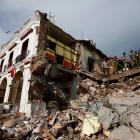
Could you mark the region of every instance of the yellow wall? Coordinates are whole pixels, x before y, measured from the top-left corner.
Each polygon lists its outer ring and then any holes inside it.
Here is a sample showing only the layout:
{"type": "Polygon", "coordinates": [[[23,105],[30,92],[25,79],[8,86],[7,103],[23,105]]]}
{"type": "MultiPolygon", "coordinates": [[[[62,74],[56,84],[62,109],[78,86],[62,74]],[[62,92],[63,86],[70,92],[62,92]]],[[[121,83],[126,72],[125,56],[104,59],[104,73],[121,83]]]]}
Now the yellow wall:
{"type": "MultiPolygon", "coordinates": [[[[73,62],[74,64],[76,60],[76,58],[75,60],[76,55],[74,50],[70,47],[64,44],[53,38],[49,36],[47,36],[47,39],[55,43],[56,43],[56,52],[53,52],[59,55],[64,57],[65,59],[73,62]]],[[[47,49],[48,51],[51,49],[47,49]]]]}

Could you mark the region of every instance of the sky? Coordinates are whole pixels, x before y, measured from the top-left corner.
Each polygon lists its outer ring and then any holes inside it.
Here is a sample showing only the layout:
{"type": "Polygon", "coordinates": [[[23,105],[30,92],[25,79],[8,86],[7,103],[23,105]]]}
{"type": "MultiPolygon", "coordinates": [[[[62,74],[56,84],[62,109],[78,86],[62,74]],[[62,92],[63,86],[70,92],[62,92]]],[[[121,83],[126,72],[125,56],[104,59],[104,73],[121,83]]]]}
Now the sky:
{"type": "Polygon", "coordinates": [[[107,55],[112,57],[116,55],[121,57],[123,51],[129,53],[130,49],[136,50],[140,50],[140,0],[0,0],[0,44],[6,43],[12,36],[14,32],[15,32],[33,15],[34,11],[39,10],[55,16],[54,21],[55,19],[55,24],[71,35],[77,39],[86,39],[93,40],[97,45],[96,47],[101,50],[107,55]],[[6,32],[10,31],[10,33],[6,32]]]}

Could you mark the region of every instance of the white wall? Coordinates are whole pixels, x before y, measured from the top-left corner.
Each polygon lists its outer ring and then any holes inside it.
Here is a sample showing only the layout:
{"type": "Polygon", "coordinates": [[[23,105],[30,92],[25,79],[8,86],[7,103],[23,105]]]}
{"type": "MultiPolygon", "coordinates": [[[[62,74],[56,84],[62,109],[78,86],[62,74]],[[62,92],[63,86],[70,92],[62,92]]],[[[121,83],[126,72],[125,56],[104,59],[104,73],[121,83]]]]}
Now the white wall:
{"type": "MultiPolygon", "coordinates": [[[[6,57],[5,55],[0,61],[4,59],[4,63],[3,66],[8,64],[9,56],[12,51],[14,51],[13,60],[14,67],[16,72],[18,72],[19,71],[21,66],[25,67],[24,68],[23,73],[23,83],[21,97],[20,106],[19,111],[22,112],[27,113],[28,117],[30,114],[30,109],[31,105],[29,104],[28,103],[28,94],[30,83],[28,80],[30,80],[31,76],[30,69],[30,63],[26,65],[25,66],[24,62],[29,61],[31,60],[32,56],[36,55],[37,50],[38,38],[38,34],[36,33],[36,29],[40,24],[40,18],[38,18],[38,15],[34,15],[28,22],[29,23],[24,24],[24,25],[21,29],[18,34],[13,37],[9,42],[9,43],[6,44],[4,48],[0,50],[0,56],[4,53],[6,53],[6,57]],[[22,45],[24,41],[28,39],[29,37],[28,47],[29,53],[30,51],[29,56],[26,57],[24,61],[18,62],[20,63],[15,64],[15,60],[21,53],[22,45]],[[20,39],[21,35],[22,35],[26,32],[32,28],[33,30],[33,32],[31,33],[26,37],[22,40],[20,39]],[[16,47],[15,47],[10,51],[8,51],[9,49],[14,43],[17,43],[16,47]]],[[[7,80],[7,85],[4,100],[4,102],[8,102],[9,95],[10,91],[10,86],[13,79],[13,77],[11,77],[11,73],[10,72],[13,67],[12,67],[3,72],[3,70],[0,74],[0,83],[6,76],[7,80]]]]}

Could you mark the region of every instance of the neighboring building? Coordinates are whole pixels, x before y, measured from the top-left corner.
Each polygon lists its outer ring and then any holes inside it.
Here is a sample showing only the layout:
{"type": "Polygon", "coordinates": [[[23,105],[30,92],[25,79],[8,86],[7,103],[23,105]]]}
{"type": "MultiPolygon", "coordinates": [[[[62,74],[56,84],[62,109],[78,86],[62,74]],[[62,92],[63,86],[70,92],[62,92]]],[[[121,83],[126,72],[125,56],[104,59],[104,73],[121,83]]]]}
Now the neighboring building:
{"type": "Polygon", "coordinates": [[[76,77],[75,66],[76,62],[75,45],[75,39],[58,27],[52,23],[47,19],[47,14],[36,11],[35,13],[23,26],[13,37],[10,41],[1,48],[0,53],[0,103],[3,104],[4,102],[4,108],[8,110],[12,110],[14,112],[24,112],[29,117],[35,110],[39,110],[38,111],[44,107],[45,109],[44,101],[46,102],[50,100],[59,100],[60,97],[55,96],[55,94],[60,93],[61,96],[65,96],[67,99],[75,97],[77,91],[76,90],[77,86],[76,81],[76,77]],[[53,97],[50,96],[50,92],[54,95],[53,97]]]}
{"type": "Polygon", "coordinates": [[[96,44],[89,40],[77,40],[76,46],[76,50],[78,55],[77,54],[78,63],[80,67],[81,72],[82,71],[89,72],[102,73],[102,63],[103,59],[107,59],[107,56],[102,52],[98,49],[96,48],[96,44]]]}

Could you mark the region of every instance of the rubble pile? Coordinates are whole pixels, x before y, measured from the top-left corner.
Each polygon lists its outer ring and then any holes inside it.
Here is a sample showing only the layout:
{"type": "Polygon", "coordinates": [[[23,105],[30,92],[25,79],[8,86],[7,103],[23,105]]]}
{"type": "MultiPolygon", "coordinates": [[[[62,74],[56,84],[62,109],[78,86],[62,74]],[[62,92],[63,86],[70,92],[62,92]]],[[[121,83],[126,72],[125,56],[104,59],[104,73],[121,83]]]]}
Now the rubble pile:
{"type": "MultiPolygon", "coordinates": [[[[16,140],[33,140],[37,139],[44,140],[76,140],[89,139],[89,137],[93,134],[98,133],[101,129],[102,128],[97,117],[91,112],[86,112],[82,109],[66,109],[68,110],[60,111],[47,111],[34,116],[34,117],[27,118],[24,113],[18,113],[15,115],[2,115],[0,119],[1,120],[0,127],[1,125],[0,134],[0,139],[5,140],[11,139],[12,138],[16,140]]],[[[105,136],[101,135],[103,134],[98,134],[97,136],[93,135],[94,138],[102,137],[103,140],[105,136]]]]}
{"type": "Polygon", "coordinates": [[[38,112],[29,118],[26,117],[24,113],[8,114],[2,114],[0,117],[0,139],[5,140],[11,139],[18,140],[139,140],[140,136],[140,95],[139,82],[140,76],[136,76],[138,77],[125,79],[117,83],[98,83],[89,79],[85,79],[80,81],[79,88],[79,92],[76,99],[71,99],[67,109],[60,111],[57,105],[52,105],[58,103],[51,102],[51,107],[44,112],[38,112]]]}
{"type": "Polygon", "coordinates": [[[89,79],[82,80],[80,84],[81,89],[79,97],[80,103],[80,107],[81,105],[83,100],[87,103],[87,107],[90,111],[95,113],[102,127],[102,131],[108,138],[106,139],[113,140],[138,140],[140,137],[140,91],[139,86],[140,88],[139,82],[140,78],[138,75],[137,77],[124,79],[118,83],[113,83],[107,84],[109,83],[99,84],[89,79]],[[83,95],[82,99],[80,96],[83,95]]]}
{"type": "Polygon", "coordinates": [[[94,98],[94,99],[101,100],[105,98],[107,96],[116,96],[121,95],[127,92],[138,90],[140,87],[140,76],[139,76],[132,78],[128,78],[124,79],[119,82],[113,83],[104,83],[98,84],[98,83],[87,78],[88,79],[81,80],[80,85],[80,93],[78,94],[88,94],[94,98]]]}

